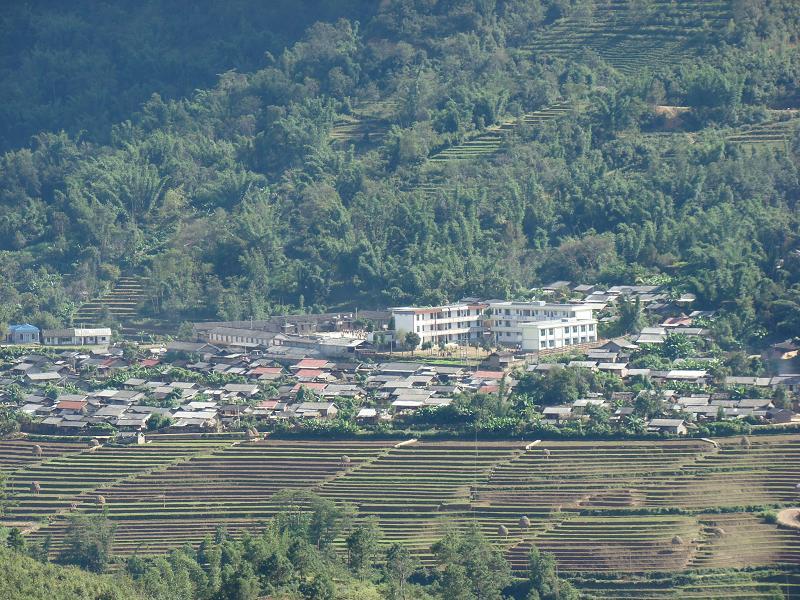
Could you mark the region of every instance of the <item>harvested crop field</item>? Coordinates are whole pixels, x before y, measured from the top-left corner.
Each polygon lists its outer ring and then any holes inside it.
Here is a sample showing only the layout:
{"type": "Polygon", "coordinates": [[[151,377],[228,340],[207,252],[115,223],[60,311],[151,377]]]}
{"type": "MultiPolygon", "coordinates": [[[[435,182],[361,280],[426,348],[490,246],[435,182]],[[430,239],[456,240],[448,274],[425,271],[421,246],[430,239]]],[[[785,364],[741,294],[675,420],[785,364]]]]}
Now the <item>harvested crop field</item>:
{"type": "MultiPolygon", "coordinates": [[[[770,597],[772,569],[786,575],[783,585],[795,590],[800,559],[800,530],[769,522],[760,513],[798,505],[800,435],[753,436],[751,445],[743,448],[738,439],[653,441],[502,442],[418,441],[398,446],[396,441],[351,441],[155,439],[145,445],[122,448],[49,448],[37,457],[30,442],[15,442],[12,447],[26,459],[7,466],[12,503],[4,519],[24,527],[31,541],[49,539],[51,552],[59,552],[70,513],[104,511],[118,525],[114,551],[120,555],[160,553],[183,544],[196,544],[223,524],[232,535],[260,529],[282,507],[272,499],[281,488],[307,489],[334,500],[356,506],[359,517],[376,516],[384,531],[384,543],[400,542],[408,545],[425,564],[432,564],[430,548],[448,526],[465,527],[475,521],[493,542],[503,547],[515,571],[522,577],[531,544],[554,554],[562,574],[573,579],[591,597],[631,597],[619,580],[601,585],[612,573],[629,579],[644,578],[654,587],[650,597],[663,597],[656,582],[660,572],[718,573],[721,568],[747,571],[747,598],[770,597]],[[40,483],[38,493],[31,488],[32,480],[40,483]]],[[[698,577],[687,588],[685,598],[718,597],[702,589],[729,589],[731,581],[698,577]]]]}

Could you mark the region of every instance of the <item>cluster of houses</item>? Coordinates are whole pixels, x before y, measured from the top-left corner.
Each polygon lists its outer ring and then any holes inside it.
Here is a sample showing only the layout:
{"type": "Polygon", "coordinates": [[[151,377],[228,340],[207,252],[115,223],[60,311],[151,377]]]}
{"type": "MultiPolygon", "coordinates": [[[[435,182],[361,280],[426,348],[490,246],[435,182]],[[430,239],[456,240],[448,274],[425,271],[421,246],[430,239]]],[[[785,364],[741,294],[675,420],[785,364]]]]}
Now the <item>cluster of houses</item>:
{"type": "Polygon", "coordinates": [[[479,369],[405,362],[382,362],[371,364],[356,361],[280,356],[265,357],[261,351],[241,352],[196,342],[172,342],[163,347],[151,349],[148,359],[127,360],[115,349],[93,355],[68,350],[53,354],[31,353],[18,357],[0,372],[0,402],[30,417],[30,429],[43,433],[86,432],[108,425],[125,432],[144,431],[156,425],[178,431],[206,431],[241,425],[243,418],[251,421],[319,419],[335,419],[343,402],[355,408],[351,415],[360,423],[378,423],[430,406],[447,406],[457,394],[468,390],[494,394],[504,385],[513,385],[498,359],[494,368],[479,369]],[[149,373],[150,377],[122,377],[129,373],[149,373]],[[24,390],[22,397],[11,397],[11,389],[24,390]]]}
{"type": "MultiPolygon", "coordinates": [[[[790,394],[800,392],[800,375],[777,375],[769,377],[730,376],[723,382],[714,381],[707,370],[677,368],[665,371],[628,367],[628,357],[639,346],[622,337],[585,351],[580,359],[567,362],[540,361],[509,352],[492,353],[480,366],[391,360],[371,361],[318,357],[314,348],[307,348],[307,356],[276,354],[199,342],[173,342],[151,349],[146,358],[126,359],[118,348],[86,354],[73,350],[22,355],[0,368],[0,402],[30,417],[30,430],[45,433],[93,433],[99,428],[111,426],[118,431],[136,433],[157,427],[177,431],[215,431],[248,423],[335,419],[344,411],[359,424],[388,423],[427,407],[448,406],[462,393],[509,394],[517,384],[512,374],[520,370],[543,374],[567,367],[611,372],[628,384],[646,378],[657,385],[661,407],[660,416],[646,423],[650,431],[683,435],[693,424],[722,419],[750,419],[773,424],[798,422],[797,414],[785,406],[776,406],[771,398],[780,387],[790,394]],[[765,388],[756,398],[735,390],[765,388]],[[687,383],[708,391],[685,393],[687,383]]],[[[632,418],[638,396],[632,392],[615,392],[610,398],[592,393],[567,405],[543,407],[541,420],[557,425],[587,419],[593,405],[607,409],[613,422],[632,418]]]]}
{"type": "Polygon", "coordinates": [[[651,390],[643,390],[637,393],[629,392],[614,392],[609,400],[598,394],[590,394],[570,404],[544,407],[542,413],[543,421],[550,424],[559,425],[578,420],[588,420],[590,406],[605,409],[609,412],[611,422],[623,422],[635,416],[635,405],[639,396],[653,395],[659,401],[661,414],[670,416],[648,419],[645,424],[649,432],[684,435],[692,428],[711,421],[739,419],[750,417],[760,422],[778,425],[800,423],[800,417],[792,410],[776,407],[771,398],[747,398],[735,399],[729,391],[722,390],[711,393],[694,393],[682,396],[677,390],[663,389],[657,395],[651,390]]]}
{"type": "MultiPolygon", "coordinates": [[[[0,402],[30,416],[30,426],[42,431],[75,432],[110,426],[120,431],[137,432],[153,427],[205,431],[261,421],[298,421],[346,416],[363,424],[389,422],[427,407],[447,406],[462,393],[509,394],[516,384],[511,372],[545,373],[567,367],[613,374],[626,384],[650,381],[659,391],[662,411],[647,423],[648,430],[682,435],[696,423],[721,419],[747,419],[776,424],[798,422],[790,402],[772,403],[777,389],[794,396],[800,392],[800,370],[794,368],[800,348],[790,339],[769,349],[780,366],[775,375],[755,377],[733,374],[722,381],[712,375],[709,359],[701,356],[671,363],[669,369],[651,369],[631,360],[641,348],[656,348],[676,332],[688,338],[710,336],[704,325],[714,312],[691,310],[692,295],[675,295],[654,286],[616,286],[601,290],[594,286],[555,282],[536,291],[544,300],[509,301],[466,298],[454,304],[435,307],[405,307],[357,313],[283,316],[262,320],[194,324],[193,339],[148,347],[145,358],[129,358],[111,343],[109,328],[78,328],[41,331],[29,324],[11,326],[8,343],[70,347],[36,349],[0,366],[0,402]],[[632,336],[603,340],[597,327],[623,298],[638,303],[658,325],[643,328],[632,336]],[[455,344],[490,346],[498,349],[479,366],[438,359],[436,350],[455,344]],[[399,363],[396,351],[411,336],[426,360],[399,363]],[[568,352],[571,359],[553,359],[568,352]]],[[[593,405],[606,408],[616,422],[632,417],[637,398],[632,392],[618,392],[609,398],[591,394],[568,405],[544,407],[540,418],[555,424],[587,419],[593,405]]]]}

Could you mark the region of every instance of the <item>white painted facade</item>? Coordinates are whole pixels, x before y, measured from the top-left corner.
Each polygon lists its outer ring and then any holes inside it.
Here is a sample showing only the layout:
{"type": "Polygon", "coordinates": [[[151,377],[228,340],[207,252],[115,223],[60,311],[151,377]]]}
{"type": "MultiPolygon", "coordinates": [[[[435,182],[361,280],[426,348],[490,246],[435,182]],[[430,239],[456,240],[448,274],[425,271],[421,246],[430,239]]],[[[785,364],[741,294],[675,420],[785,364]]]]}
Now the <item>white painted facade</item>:
{"type": "Polygon", "coordinates": [[[420,336],[420,345],[429,342],[435,345],[439,343],[464,343],[480,341],[484,331],[483,321],[486,304],[473,304],[459,303],[444,306],[420,308],[414,307],[405,307],[395,308],[391,310],[399,340],[408,332],[413,332],[420,336]]]}
{"type": "Polygon", "coordinates": [[[597,321],[592,318],[567,318],[558,320],[546,320],[524,323],[520,325],[522,332],[522,350],[530,352],[568,347],[597,341],[597,321]]]}
{"type": "Polygon", "coordinates": [[[564,304],[548,303],[541,301],[526,302],[504,301],[489,302],[489,311],[491,315],[487,325],[493,334],[493,338],[498,345],[520,345],[523,341],[523,334],[522,323],[567,319],[593,320],[593,311],[598,309],[597,305],[583,304],[564,304]]]}
{"type": "Polygon", "coordinates": [[[44,330],[42,336],[45,345],[62,346],[103,345],[108,345],[111,341],[112,332],[110,328],[70,328],[66,329],[44,330]]]}

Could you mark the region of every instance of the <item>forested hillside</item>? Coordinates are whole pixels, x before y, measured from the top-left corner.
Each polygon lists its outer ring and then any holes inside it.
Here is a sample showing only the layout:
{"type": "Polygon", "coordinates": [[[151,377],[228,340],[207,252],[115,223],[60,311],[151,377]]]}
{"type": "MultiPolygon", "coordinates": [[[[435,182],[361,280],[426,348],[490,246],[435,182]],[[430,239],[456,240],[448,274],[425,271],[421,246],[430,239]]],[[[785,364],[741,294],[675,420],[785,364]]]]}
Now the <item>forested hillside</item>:
{"type": "Polygon", "coordinates": [[[305,28],[318,20],[334,20],[339,17],[366,17],[371,14],[373,3],[360,0],[339,0],[332,2],[313,0],[254,2],[250,0],[231,0],[223,3],[210,0],[147,1],[116,0],[75,0],[57,3],[44,0],[6,3],[0,21],[0,151],[28,145],[30,138],[40,132],[65,130],[73,135],[108,143],[111,125],[126,118],[154,93],[166,98],[179,98],[213,84],[218,74],[233,69],[247,72],[265,65],[268,53],[277,53],[301,36],[305,28]]]}
{"type": "MultiPolygon", "coordinates": [[[[96,121],[100,127],[95,136],[42,132],[26,147],[4,154],[0,168],[0,322],[31,320],[47,325],[70,321],[78,304],[123,275],[147,275],[147,311],[162,319],[261,317],[290,310],[437,302],[466,295],[507,297],[554,278],[596,282],[667,281],[698,296],[698,306],[724,306],[720,327],[751,341],[769,333],[788,336],[800,330],[798,211],[800,141],[795,132],[800,62],[796,48],[800,7],[791,0],[737,0],[715,3],[657,0],[389,0],[353,11],[352,18],[316,23],[284,51],[260,58],[281,36],[249,37],[251,3],[242,0],[230,36],[217,35],[209,20],[204,31],[210,41],[143,35],[149,53],[168,60],[105,89],[122,91],[119,106],[82,84],[75,110],[44,111],[47,90],[37,88],[28,107],[15,100],[16,113],[1,117],[12,143],[24,138],[31,126],[75,132],[96,121]],[[224,72],[213,86],[179,97],[218,64],[229,63],[228,42],[249,58],[240,63],[253,69],[224,72]],[[147,97],[137,111],[115,119],[122,109],[147,97]],[[168,57],[186,48],[192,51],[170,67],[168,57]],[[594,42],[564,43],[573,31],[594,42]],[[644,48],[633,61],[624,59],[631,47],[644,48]],[[759,127],[779,134],[759,137],[759,127]]],[[[23,69],[7,78],[6,91],[44,83],[23,69]]],[[[125,29],[135,36],[161,4],[152,1],[125,29]]],[[[77,35],[63,42],[73,54],[93,48],[90,39],[77,35]]],[[[14,43],[16,60],[39,51],[14,43]]],[[[23,19],[12,11],[3,28],[23,19]]]]}

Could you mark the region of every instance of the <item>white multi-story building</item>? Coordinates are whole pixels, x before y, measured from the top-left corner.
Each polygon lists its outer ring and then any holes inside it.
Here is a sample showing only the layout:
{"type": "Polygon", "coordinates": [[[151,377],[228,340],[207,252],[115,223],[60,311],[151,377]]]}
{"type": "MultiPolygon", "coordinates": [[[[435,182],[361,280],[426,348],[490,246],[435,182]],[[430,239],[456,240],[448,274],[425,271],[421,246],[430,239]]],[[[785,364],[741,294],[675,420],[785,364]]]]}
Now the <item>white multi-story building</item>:
{"type": "Polygon", "coordinates": [[[435,307],[404,307],[391,309],[399,339],[409,332],[413,332],[420,336],[420,343],[471,343],[479,341],[490,335],[492,342],[498,345],[519,346],[527,350],[559,347],[597,341],[597,322],[592,315],[597,306],[589,304],[556,304],[539,301],[528,302],[514,301],[495,301],[481,302],[470,299],[459,303],[435,307]],[[578,330],[562,337],[558,344],[555,337],[544,337],[545,347],[537,342],[535,348],[525,344],[524,327],[541,323],[561,322],[567,320],[576,322],[578,330]],[[581,328],[591,325],[591,330],[581,328]]]}
{"type": "Polygon", "coordinates": [[[420,308],[414,307],[393,308],[391,312],[393,317],[395,330],[401,338],[405,333],[413,332],[420,336],[420,345],[429,342],[433,344],[444,343],[466,343],[479,341],[482,337],[484,330],[483,322],[485,318],[484,312],[488,306],[484,303],[458,303],[444,306],[420,308]]]}
{"type": "Polygon", "coordinates": [[[570,319],[593,320],[593,311],[597,309],[597,305],[564,303],[560,304],[537,301],[526,302],[520,301],[489,301],[487,327],[492,332],[495,343],[499,345],[511,345],[516,346],[522,344],[523,338],[522,324],[527,323],[552,320],[570,319]]]}
{"type": "Polygon", "coordinates": [[[589,343],[597,341],[597,320],[590,318],[566,318],[558,320],[545,320],[521,323],[522,335],[522,349],[529,352],[554,349],[589,343]]]}

